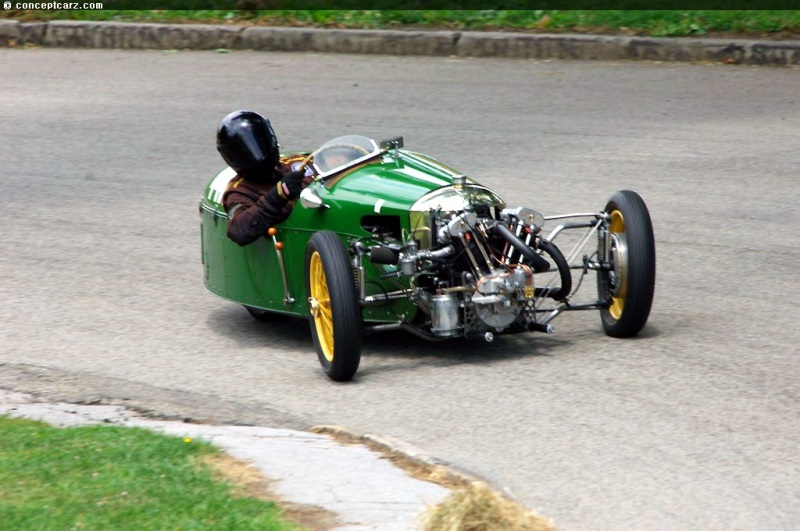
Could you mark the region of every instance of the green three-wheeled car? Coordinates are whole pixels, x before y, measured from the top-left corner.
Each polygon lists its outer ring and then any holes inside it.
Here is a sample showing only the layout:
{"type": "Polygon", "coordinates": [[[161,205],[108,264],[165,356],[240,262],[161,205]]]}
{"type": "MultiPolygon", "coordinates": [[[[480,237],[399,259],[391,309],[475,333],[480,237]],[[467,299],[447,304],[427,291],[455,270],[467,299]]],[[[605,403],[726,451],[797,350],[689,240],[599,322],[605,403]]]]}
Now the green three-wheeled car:
{"type": "Polygon", "coordinates": [[[474,338],[490,341],[498,334],[533,331],[552,332],[551,321],[565,311],[598,309],[605,333],[619,338],[637,335],[648,319],[655,285],[655,245],[649,212],[639,195],[629,190],[614,193],[602,211],[546,217],[527,207],[509,207],[499,195],[430,157],[404,148],[402,137],[379,142],[363,136],[349,135],[331,140],[307,155],[306,165],[314,172],[314,181],[302,193],[289,218],[250,245],[240,247],[226,237],[227,217],[221,198],[235,172],[228,167],[211,180],[200,202],[203,265],[206,288],[216,295],[245,307],[260,320],[277,313],[308,317],[319,360],[328,376],[336,381],[350,380],[358,369],[363,332],[402,329],[427,339],[474,338]],[[576,301],[576,293],[589,273],[596,278],[597,292],[587,301],[576,301]],[[577,234],[571,250],[564,254],[555,242],[563,233],[577,234]],[[544,231],[546,221],[555,225],[547,235],[544,231]]]}

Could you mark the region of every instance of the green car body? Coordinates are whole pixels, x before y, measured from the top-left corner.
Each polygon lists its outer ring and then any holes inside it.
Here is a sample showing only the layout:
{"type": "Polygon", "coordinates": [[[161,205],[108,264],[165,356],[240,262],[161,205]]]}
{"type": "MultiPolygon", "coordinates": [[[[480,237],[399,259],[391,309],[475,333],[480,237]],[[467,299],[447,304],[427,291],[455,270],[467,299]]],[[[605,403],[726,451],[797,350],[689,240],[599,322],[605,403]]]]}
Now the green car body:
{"type": "MultiPolygon", "coordinates": [[[[298,203],[287,220],[279,225],[274,239],[266,235],[252,244],[240,247],[227,237],[227,215],[221,203],[226,186],[235,173],[228,167],[209,182],[200,203],[202,251],[205,287],[211,292],[225,299],[253,308],[307,317],[308,311],[304,266],[305,251],[312,234],[322,230],[329,230],[338,234],[344,242],[376,240],[375,234],[368,229],[378,226],[389,227],[396,239],[412,232],[412,207],[427,194],[451,186],[458,172],[425,155],[400,149],[398,153],[384,152],[352,168],[343,167],[341,178],[335,175],[326,182],[315,181],[310,186],[328,208],[306,208],[298,203]],[[275,241],[283,243],[282,254],[285,265],[289,296],[285,293],[278,256],[275,247],[275,241]]],[[[396,322],[399,314],[410,321],[418,309],[410,301],[398,300],[391,306],[367,306],[362,310],[365,322],[385,323],[396,322]]],[[[365,267],[367,294],[398,288],[379,277],[391,269],[384,266],[365,267]]],[[[503,201],[477,184],[471,184],[498,202],[503,201]]]]}

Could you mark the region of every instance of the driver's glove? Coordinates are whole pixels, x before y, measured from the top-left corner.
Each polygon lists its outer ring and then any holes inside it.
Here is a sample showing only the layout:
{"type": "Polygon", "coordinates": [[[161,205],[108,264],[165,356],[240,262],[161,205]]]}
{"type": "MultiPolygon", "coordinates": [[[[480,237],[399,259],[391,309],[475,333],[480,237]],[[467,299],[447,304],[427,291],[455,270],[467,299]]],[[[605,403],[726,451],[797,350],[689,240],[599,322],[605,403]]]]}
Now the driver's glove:
{"type": "Polygon", "coordinates": [[[302,171],[295,171],[288,174],[279,181],[277,188],[278,194],[283,198],[289,201],[298,198],[304,187],[303,181],[305,177],[305,173],[302,171]]]}

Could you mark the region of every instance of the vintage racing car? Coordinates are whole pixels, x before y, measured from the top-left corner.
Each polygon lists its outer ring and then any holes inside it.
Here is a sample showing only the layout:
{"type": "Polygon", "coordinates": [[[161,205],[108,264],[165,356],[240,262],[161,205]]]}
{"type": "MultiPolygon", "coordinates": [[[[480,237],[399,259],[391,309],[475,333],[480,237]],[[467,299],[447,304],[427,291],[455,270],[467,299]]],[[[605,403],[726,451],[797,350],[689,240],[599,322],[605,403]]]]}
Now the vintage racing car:
{"type": "Polygon", "coordinates": [[[351,380],[359,365],[363,332],[402,329],[427,339],[478,338],[491,342],[496,334],[532,331],[553,333],[552,321],[564,311],[598,309],[604,331],[615,338],[637,335],[648,319],[654,292],[656,259],[652,223],[645,203],[637,193],[627,190],[614,193],[600,212],[547,216],[527,207],[509,207],[499,194],[428,156],[404,148],[402,137],[379,142],[365,136],[351,135],[334,138],[306,156],[316,178],[304,191],[288,219],[251,245],[240,247],[226,236],[227,215],[221,203],[226,186],[235,173],[228,167],[210,181],[200,202],[202,253],[205,288],[218,296],[244,306],[257,319],[267,319],[276,313],[307,317],[319,361],[331,380],[351,380]],[[597,291],[587,300],[577,300],[577,292],[587,274],[596,277],[597,291]],[[565,253],[554,242],[569,233],[571,250],[565,253]]]}

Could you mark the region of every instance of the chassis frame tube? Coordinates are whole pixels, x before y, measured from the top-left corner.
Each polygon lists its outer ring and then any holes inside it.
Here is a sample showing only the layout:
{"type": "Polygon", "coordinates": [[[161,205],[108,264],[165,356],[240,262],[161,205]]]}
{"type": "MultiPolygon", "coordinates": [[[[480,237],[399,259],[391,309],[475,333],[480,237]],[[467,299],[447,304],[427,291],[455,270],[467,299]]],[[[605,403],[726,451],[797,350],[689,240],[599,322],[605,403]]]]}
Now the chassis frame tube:
{"type": "Polygon", "coordinates": [[[608,307],[608,302],[598,301],[597,302],[576,304],[565,303],[553,308],[545,308],[536,310],[537,313],[547,313],[549,314],[537,322],[543,325],[546,325],[556,318],[557,316],[566,311],[575,311],[598,310],[608,307]]]}

